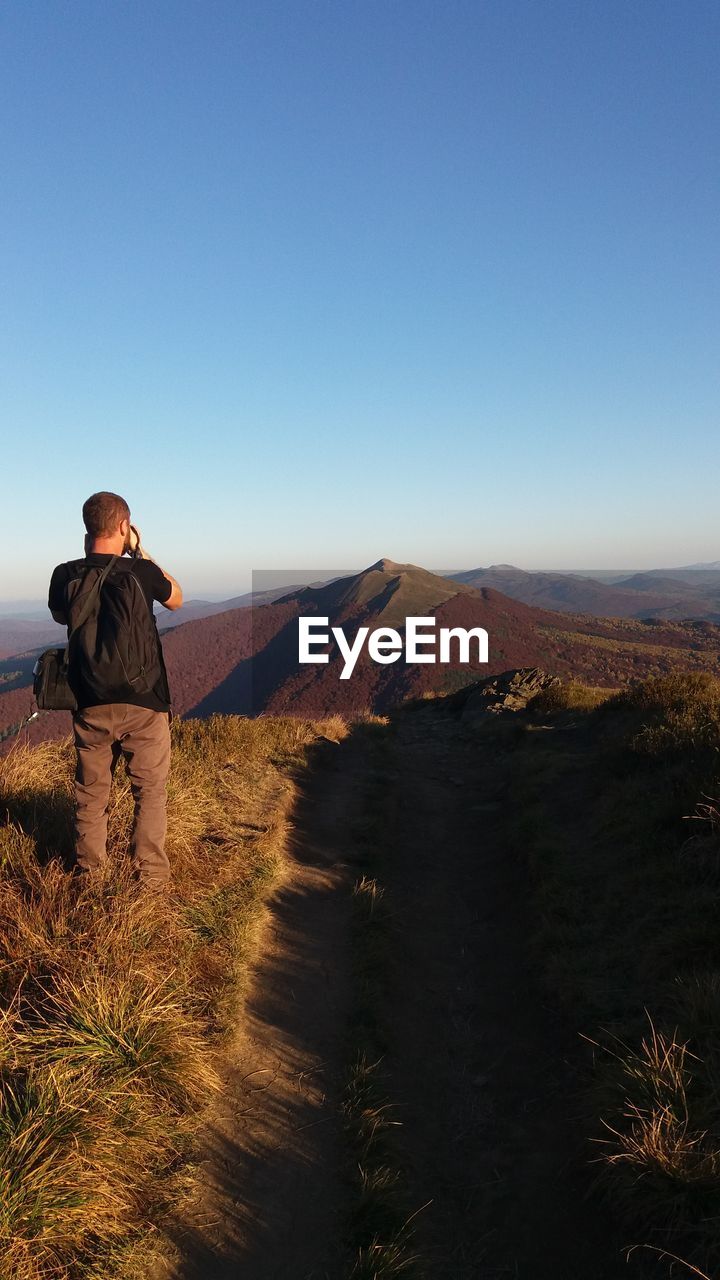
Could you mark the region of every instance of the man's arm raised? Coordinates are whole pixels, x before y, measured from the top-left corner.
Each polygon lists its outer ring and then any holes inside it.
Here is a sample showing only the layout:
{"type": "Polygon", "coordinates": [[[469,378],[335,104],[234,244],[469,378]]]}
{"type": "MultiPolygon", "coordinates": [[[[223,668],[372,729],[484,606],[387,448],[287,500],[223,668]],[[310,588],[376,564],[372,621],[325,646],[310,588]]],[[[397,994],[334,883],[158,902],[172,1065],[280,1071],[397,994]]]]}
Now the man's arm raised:
{"type": "MultiPolygon", "coordinates": [[[[172,585],[172,590],[168,600],[160,602],[167,610],[175,611],[183,605],[183,594],[180,586],[173,576],[161,567],[157,565],[163,575],[172,585]]],[[[133,556],[141,559],[145,559],[157,564],[141,543],[139,531],[131,524],[130,529],[130,551],[133,556]]]]}

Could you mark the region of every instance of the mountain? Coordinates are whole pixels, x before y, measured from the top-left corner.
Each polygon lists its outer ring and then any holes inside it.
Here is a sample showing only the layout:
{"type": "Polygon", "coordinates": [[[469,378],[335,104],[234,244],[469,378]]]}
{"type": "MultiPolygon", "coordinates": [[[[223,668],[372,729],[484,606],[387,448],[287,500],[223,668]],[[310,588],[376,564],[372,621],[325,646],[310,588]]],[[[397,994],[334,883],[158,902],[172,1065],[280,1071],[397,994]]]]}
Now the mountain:
{"type": "MultiPolygon", "coordinates": [[[[36,609],[28,610],[25,615],[11,614],[0,616],[0,659],[24,654],[29,651],[64,643],[66,636],[66,628],[60,626],[49,617],[47,607],[38,605],[36,609]]],[[[294,587],[287,585],[245,594],[218,602],[191,599],[184,604],[181,610],[173,612],[166,610],[160,605],[155,606],[155,616],[161,634],[175,626],[231,610],[269,602],[276,599],[294,587]]]]}
{"type": "Polygon", "coordinates": [[[0,618],[0,658],[5,658],[38,647],[47,647],[65,642],[66,629],[58,625],[48,614],[46,620],[36,620],[8,618],[0,618]]]}
{"type": "Polygon", "coordinates": [[[659,593],[687,598],[694,598],[698,590],[697,586],[680,578],[671,576],[661,571],[642,571],[622,580],[622,590],[659,593]]]}
{"type": "Polygon", "coordinates": [[[526,571],[511,565],[494,565],[487,568],[479,568],[452,575],[454,580],[477,587],[490,586],[514,598],[537,607],[567,612],[586,613],[608,617],[636,617],[663,606],[668,602],[660,589],[651,600],[645,594],[641,597],[634,591],[604,583],[592,578],[547,571],[526,571]]]}
{"type": "Polygon", "coordinates": [[[685,583],[697,589],[708,589],[716,591],[720,590],[720,570],[711,566],[703,568],[690,568],[684,567],[668,569],[653,569],[641,571],[640,575],[632,573],[623,575],[622,584],[624,586],[629,579],[639,576],[651,579],[685,583]]]}
{"type": "Polygon", "coordinates": [[[720,560],[715,560],[717,561],[702,563],[698,563],[682,567],[686,570],[694,571],[701,570],[705,570],[720,571],[720,560]]]}
{"type": "Polygon", "coordinates": [[[333,614],[338,623],[356,617],[364,608],[370,608],[376,624],[382,622],[389,626],[401,625],[407,616],[423,614],[456,594],[469,591],[465,585],[452,583],[447,579],[413,564],[401,564],[384,557],[356,575],[338,579],[317,587],[311,586],[288,592],[279,599],[278,603],[293,600],[315,612],[333,614]]]}
{"type": "Polygon", "coordinates": [[[493,565],[488,568],[478,568],[451,574],[453,580],[477,587],[487,585],[525,603],[562,612],[589,613],[601,617],[649,618],[654,617],[671,619],[694,618],[720,622],[720,571],[655,570],[624,574],[615,581],[553,571],[526,571],[511,565],[493,565]]]}
{"type": "MultiPolygon", "coordinates": [[[[360,572],[319,585],[298,587],[267,603],[230,609],[180,623],[163,633],[163,646],[176,713],[194,718],[229,712],[250,715],[269,713],[309,716],[384,711],[406,698],[455,688],[479,676],[499,674],[514,667],[540,667],[552,674],[576,677],[589,684],[616,687],[650,675],[677,670],[719,671],[720,627],[705,619],[668,620],[603,617],[547,609],[515,599],[489,585],[477,586],[431,572],[419,566],[382,558],[360,572]],[[407,616],[433,617],[438,628],[484,628],[488,636],[488,662],[480,664],[475,648],[469,662],[461,663],[455,651],[452,663],[410,663],[402,653],[398,660],[384,664],[371,660],[365,645],[349,680],[339,679],[345,662],[336,644],[331,644],[328,663],[300,664],[298,656],[298,617],[328,618],[327,628],[339,627],[350,644],[360,629],[394,628],[403,638],[407,616]]],[[[30,708],[33,654],[0,662],[0,682],[5,675],[8,688],[0,689],[0,734],[19,722],[30,708]]],[[[34,723],[29,733],[32,741],[69,733],[70,719],[67,713],[50,713],[34,723]]]]}

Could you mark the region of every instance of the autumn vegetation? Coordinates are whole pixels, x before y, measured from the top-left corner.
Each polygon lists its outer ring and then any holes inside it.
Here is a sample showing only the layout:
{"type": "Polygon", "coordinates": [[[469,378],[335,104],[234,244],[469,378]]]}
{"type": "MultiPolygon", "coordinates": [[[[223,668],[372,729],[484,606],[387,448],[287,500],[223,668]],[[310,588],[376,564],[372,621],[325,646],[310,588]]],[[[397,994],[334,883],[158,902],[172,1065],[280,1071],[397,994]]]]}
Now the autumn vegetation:
{"type": "Polygon", "coordinates": [[[174,874],[170,893],[143,893],[133,879],[126,854],[133,805],[127,779],[118,768],[111,798],[109,872],[83,881],[70,871],[73,750],[71,740],[18,747],[0,761],[0,1247],[2,1280],[57,1280],[61,1277],[107,1277],[121,1264],[125,1275],[143,1275],[141,1242],[181,1193],[194,1151],[194,1136],[217,1087],[216,1060],[239,1004],[266,893],[277,872],[294,765],[322,730],[343,733],[342,721],[322,725],[291,718],[249,720],[215,716],[208,721],[174,722],[167,846],[174,874]]]}

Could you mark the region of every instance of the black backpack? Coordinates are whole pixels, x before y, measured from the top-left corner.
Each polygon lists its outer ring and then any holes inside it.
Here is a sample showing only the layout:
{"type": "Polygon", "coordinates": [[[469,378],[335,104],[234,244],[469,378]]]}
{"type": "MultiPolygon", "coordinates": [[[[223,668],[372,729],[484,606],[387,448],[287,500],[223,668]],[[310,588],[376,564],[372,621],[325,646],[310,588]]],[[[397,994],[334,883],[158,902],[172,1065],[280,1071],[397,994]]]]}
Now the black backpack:
{"type": "Polygon", "coordinates": [[[66,584],[66,609],[69,632],[66,648],[46,651],[36,663],[34,689],[37,706],[42,709],[77,709],[79,693],[88,704],[126,701],[133,696],[149,692],[165,674],[154,617],[142,587],[130,564],[114,556],[103,569],[92,565],[66,584]]]}

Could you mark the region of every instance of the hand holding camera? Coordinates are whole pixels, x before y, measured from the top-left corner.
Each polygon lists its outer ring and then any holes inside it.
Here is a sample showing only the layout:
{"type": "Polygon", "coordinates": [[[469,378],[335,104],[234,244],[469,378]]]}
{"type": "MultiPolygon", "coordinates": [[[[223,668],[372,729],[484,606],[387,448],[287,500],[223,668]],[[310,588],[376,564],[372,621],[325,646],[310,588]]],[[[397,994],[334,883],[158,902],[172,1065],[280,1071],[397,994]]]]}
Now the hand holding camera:
{"type": "Polygon", "coordinates": [[[140,530],[134,525],[130,523],[128,535],[128,552],[133,558],[142,557],[141,540],[140,530]]]}

